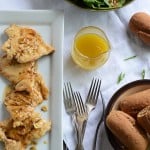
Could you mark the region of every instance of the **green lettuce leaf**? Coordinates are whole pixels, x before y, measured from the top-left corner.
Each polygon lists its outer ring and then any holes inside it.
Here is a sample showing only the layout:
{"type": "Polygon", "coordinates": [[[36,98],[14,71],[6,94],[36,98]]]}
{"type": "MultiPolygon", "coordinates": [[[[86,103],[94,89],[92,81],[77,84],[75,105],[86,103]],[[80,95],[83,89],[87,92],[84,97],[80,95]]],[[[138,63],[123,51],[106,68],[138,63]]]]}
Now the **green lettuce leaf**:
{"type": "Polygon", "coordinates": [[[83,0],[84,4],[89,7],[92,8],[100,8],[102,6],[106,5],[104,1],[105,0],[83,0]]]}

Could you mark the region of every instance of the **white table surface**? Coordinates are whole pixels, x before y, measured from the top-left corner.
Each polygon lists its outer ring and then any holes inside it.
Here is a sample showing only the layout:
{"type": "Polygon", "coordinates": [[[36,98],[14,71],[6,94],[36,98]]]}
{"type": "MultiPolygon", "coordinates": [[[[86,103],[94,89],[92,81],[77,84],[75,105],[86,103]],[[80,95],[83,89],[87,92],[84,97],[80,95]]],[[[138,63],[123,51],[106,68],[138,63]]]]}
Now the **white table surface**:
{"type": "MultiPolygon", "coordinates": [[[[136,0],[131,4],[126,7],[116,11],[104,12],[94,12],[87,10],[81,9],[67,2],[63,2],[63,0],[0,0],[0,10],[7,10],[30,9],[64,9],[65,17],[65,29],[64,52],[64,81],[71,81],[75,90],[80,90],[82,94],[83,98],[85,98],[92,78],[95,77],[102,77],[102,85],[101,89],[104,96],[105,102],[107,103],[114,92],[122,86],[128,82],[133,81],[137,79],[141,79],[141,73],[142,69],[146,69],[146,78],[150,78],[149,61],[150,51],[149,53],[150,47],[145,46],[137,40],[133,39],[128,30],[128,23],[131,16],[136,12],[140,11],[144,11],[150,13],[150,0],[136,0]],[[107,35],[110,41],[111,45],[111,52],[110,57],[107,63],[102,67],[96,70],[92,71],[87,71],[83,70],[76,66],[72,60],[70,55],[73,39],[75,34],[81,27],[90,25],[98,26],[103,29],[107,35]],[[120,84],[116,84],[117,78],[120,72],[125,72],[126,74],[125,78],[120,84]],[[135,59],[124,63],[123,59],[133,55],[139,56],[135,59]]],[[[90,116],[89,121],[87,125],[88,129],[85,134],[85,138],[84,142],[85,150],[91,150],[91,142],[94,136],[91,131],[94,131],[97,122],[101,113],[101,106],[99,101],[97,106],[90,116]]],[[[98,149],[105,150],[113,150],[107,139],[105,132],[103,127],[101,137],[98,143],[98,149]]],[[[67,139],[70,135],[70,127],[66,127],[71,123],[69,118],[63,110],[64,121],[63,124],[64,131],[64,135],[67,139]]],[[[73,150],[74,145],[69,144],[74,142],[71,136],[72,141],[68,140],[68,144],[71,150],[73,150]]]]}
{"type": "Polygon", "coordinates": [[[21,9],[63,9],[64,5],[64,1],[62,0],[0,0],[0,10],[14,10],[18,9],[16,10],[21,9]]]}
{"type": "MultiPolygon", "coordinates": [[[[146,12],[150,14],[150,0],[135,0],[134,2],[127,6],[121,9],[114,11],[107,12],[93,11],[81,9],[67,2],[66,1],[64,5],[65,11],[65,30],[64,53],[64,81],[71,81],[74,89],[80,91],[84,100],[87,94],[89,87],[91,81],[93,77],[98,77],[102,78],[102,85],[101,89],[106,103],[107,104],[109,100],[116,90],[127,83],[136,80],[141,79],[141,73],[144,68],[146,70],[146,74],[145,78],[150,78],[149,60],[150,58],[150,47],[146,46],[142,43],[133,38],[128,28],[128,23],[130,18],[135,12],[142,11],[146,12]],[[107,63],[102,67],[92,71],[86,71],[78,67],[72,60],[71,56],[70,56],[73,39],[78,30],[83,27],[88,25],[96,26],[104,30],[108,37],[110,41],[111,45],[111,53],[107,63]],[[119,84],[117,84],[117,77],[121,72],[125,72],[125,79],[119,84]],[[137,58],[125,62],[124,59],[134,55],[137,55],[137,58]]],[[[85,133],[85,138],[83,142],[85,150],[92,150],[92,143],[95,131],[96,124],[100,117],[101,113],[101,104],[99,100],[96,109],[90,114],[86,132],[85,133]]],[[[75,132],[65,124],[71,124],[69,118],[64,111],[63,115],[64,117],[64,137],[69,147],[71,147],[71,150],[74,150],[75,146],[75,139],[71,137],[75,132]]],[[[97,150],[111,150],[113,149],[109,143],[103,126],[101,136],[98,140],[97,150]]]]}

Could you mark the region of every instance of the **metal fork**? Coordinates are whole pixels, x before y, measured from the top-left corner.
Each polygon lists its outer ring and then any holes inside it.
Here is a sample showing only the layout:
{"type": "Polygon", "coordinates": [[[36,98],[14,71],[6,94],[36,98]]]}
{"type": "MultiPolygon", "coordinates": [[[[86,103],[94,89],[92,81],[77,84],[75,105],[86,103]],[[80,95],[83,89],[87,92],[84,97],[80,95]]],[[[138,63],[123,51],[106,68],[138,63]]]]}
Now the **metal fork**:
{"type": "Polygon", "coordinates": [[[74,114],[76,110],[74,100],[73,102],[73,98],[74,94],[73,96],[73,90],[70,82],[65,83],[67,84],[64,83],[63,95],[65,108],[66,112],[70,115],[73,116],[73,114],[74,114]]]}
{"type": "MultiPolygon", "coordinates": [[[[70,82],[68,82],[65,84],[64,82],[63,95],[64,102],[66,113],[71,116],[72,120],[72,123],[76,133],[77,135],[77,130],[75,124],[75,113],[76,109],[75,104],[73,98],[74,100],[73,90],[70,82]]],[[[67,148],[65,149],[67,150],[67,148]]]]}
{"type": "Polygon", "coordinates": [[[78,142],[77,140],[76,150],[84,150],[83,143],[82,145],[84,135],[83,132],[84,132],[83,129],[84,124],[87,122],[88,116],[87,109],[83,103],[81,96],[79,92],[75,92],[74,94],[74,98],[76,107],[76,120],[77,134],[77,138],[78,142]]]}
{"type": "MultiPolygon", "coordinates": [[[[89,115],[91,111],[95,109],[97,102],[100,92],[101,80],[99,79],[95,79],[93,78],[92,80],[88,94],[85,105],[86,105],[88,114],[89,115]]],[[[86,123],[85,123],[83,127],[83,135],[85,133],[86,123]]]]}
{"type": "Polygon", "coordinates": [[[86,101],[86,106],[88,111],[88,115],[95,107],[96,106],[100,91],[101,81],[100,79],[94,79],[94,77],[90,86],[90,91],[89,89],[88,95],[86,101]]]}

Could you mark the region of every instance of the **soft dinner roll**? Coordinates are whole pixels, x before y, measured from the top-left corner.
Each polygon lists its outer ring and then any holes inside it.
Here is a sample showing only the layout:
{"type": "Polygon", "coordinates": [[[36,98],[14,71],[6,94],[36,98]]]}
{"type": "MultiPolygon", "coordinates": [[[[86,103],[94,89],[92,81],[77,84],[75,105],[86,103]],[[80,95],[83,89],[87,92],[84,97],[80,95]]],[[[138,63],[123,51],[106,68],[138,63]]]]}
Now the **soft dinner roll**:
{"type": "Polygon", "coordinates": [[[131,32],[137,36],[145,43],[149,45],[150,45],[150,15],[146,13],[142,12],[137,12],[139,13],[135,13],[131,18],[129,22],[129,27],[131,32]]]}
{"type": "Polygon", "coordinates": [[[148,106],[146,107],[138,113],[137,118],[138,122],[141,126],[144,130],[145,129],[146,132],[150,133],[150,106],[148,106]]]}
{"type": "Polygon", "coordinates": [[[136,117],[137,113],[147,106],[149,106],[150,104],[150,89],[149,89],[142,91],[123,98],[122,99],[119,104],[119,108],[123,111],[134,117],[136,117]]]}
{"type": "Polygon", "coordinates": [[[129,150],[146,150],[146,149],[148,145],[148,141],[146,137],[141,130],[137,127],[135,119],[130,116],[127,114],[121,111],[114,110],[112,111],[111,111],[106,120],[106,123],[108,127],[111,131],[125,147],[129,150]]]}

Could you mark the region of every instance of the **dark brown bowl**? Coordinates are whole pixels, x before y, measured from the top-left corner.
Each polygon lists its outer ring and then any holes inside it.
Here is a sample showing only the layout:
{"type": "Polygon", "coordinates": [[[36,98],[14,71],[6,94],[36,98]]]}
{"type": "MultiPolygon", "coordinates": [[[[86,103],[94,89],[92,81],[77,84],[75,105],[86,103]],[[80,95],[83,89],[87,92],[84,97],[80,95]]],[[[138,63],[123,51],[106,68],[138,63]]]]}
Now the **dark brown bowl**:
{"type": "Polygon", "coordinates": [[[118,105],[118,104],[120,100],[121,99],[125,96],[127,96],[137,92],[145,90],[150,88],[150,80],[146,79],[142,80],[138,80],[127,84],[121,88],[113,95],[108,104],[106,109],[105,116],[105,121],[104,119],[105,125],[106,133],[109,140],[109,141],[115,150],[125,150],[125,148],[119,141],[112,133],[108,128],[106,124],[106,119],[111,110],[119,110],[118,105]]]}

